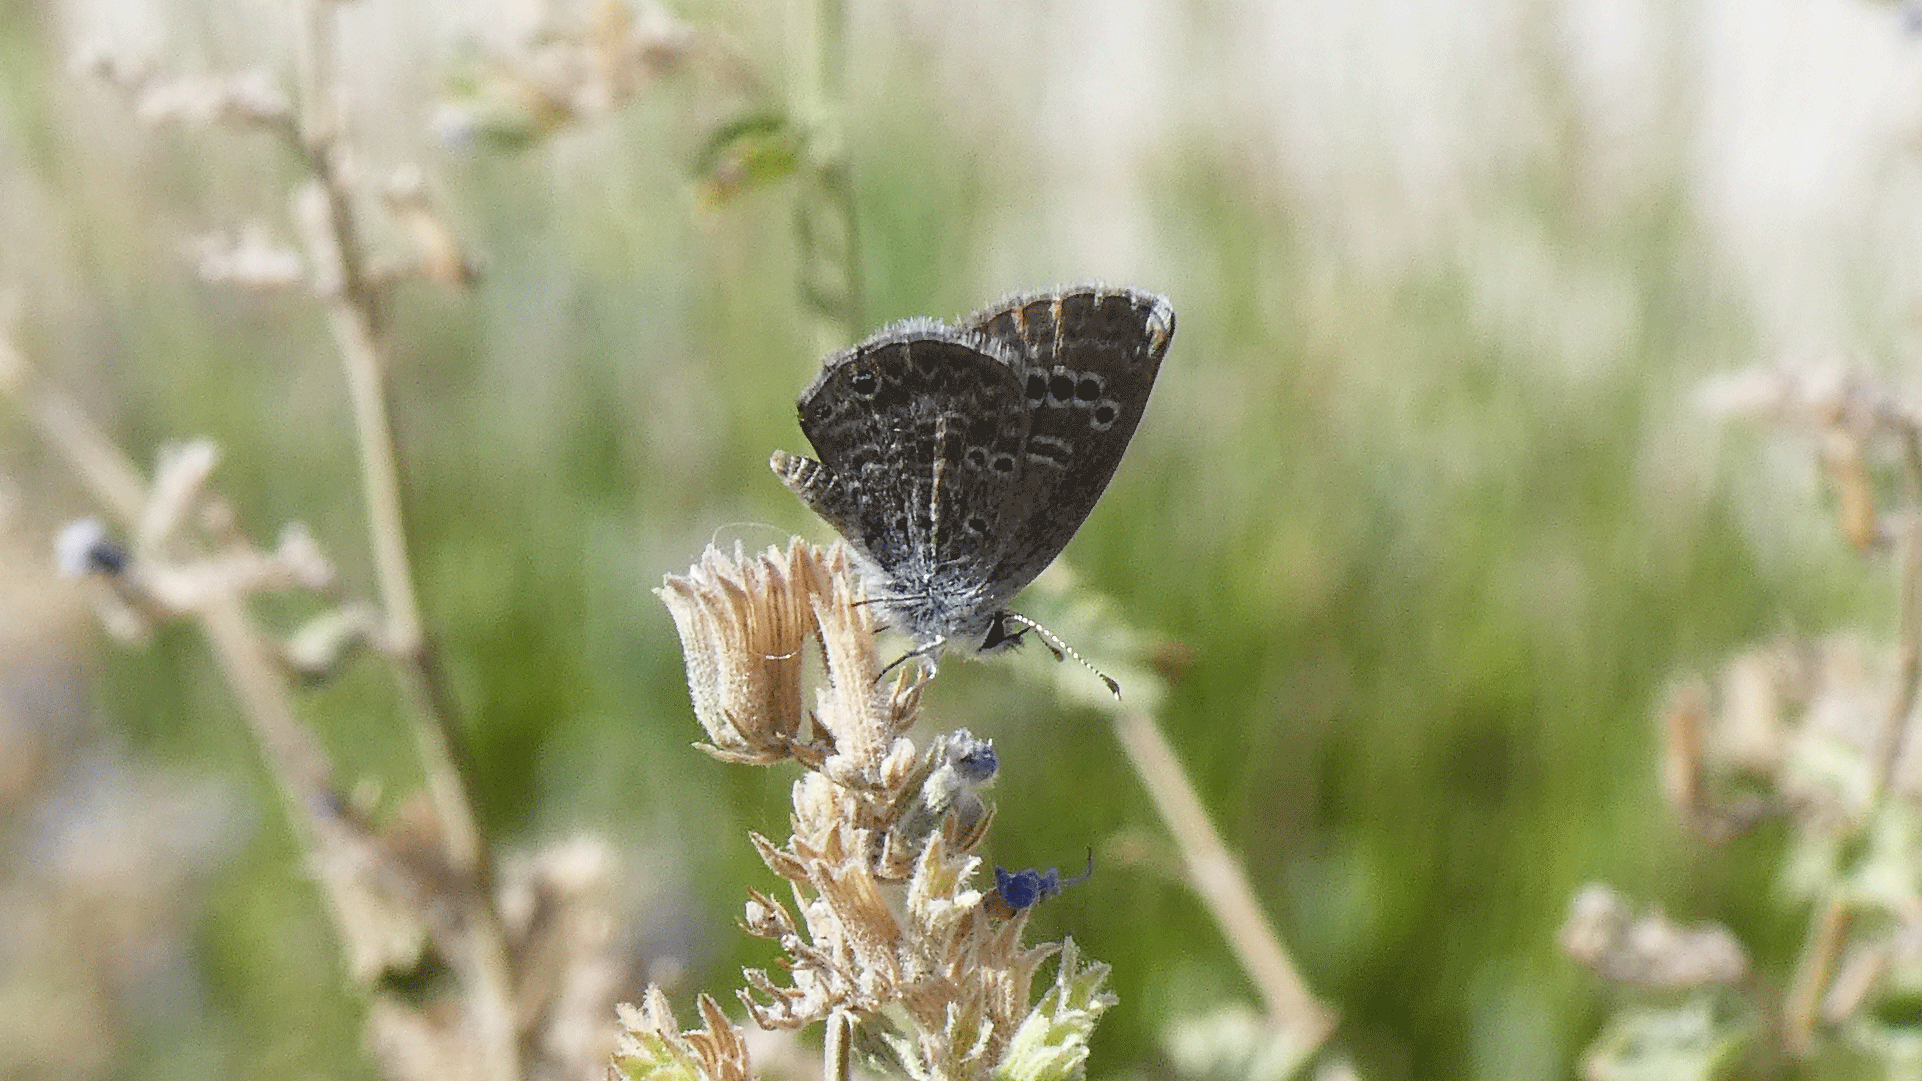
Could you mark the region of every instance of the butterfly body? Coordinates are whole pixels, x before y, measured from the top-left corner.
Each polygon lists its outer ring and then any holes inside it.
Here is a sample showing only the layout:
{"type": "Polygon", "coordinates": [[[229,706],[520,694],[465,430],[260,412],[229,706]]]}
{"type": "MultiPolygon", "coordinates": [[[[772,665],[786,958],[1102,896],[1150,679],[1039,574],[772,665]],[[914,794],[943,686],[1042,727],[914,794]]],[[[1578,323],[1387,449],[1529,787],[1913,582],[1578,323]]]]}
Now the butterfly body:
{"type": "Polygon", "coordinates": [[[786,485],[845,538],[861,559],[871,601],[931,659],[947,648],[994,653],[1014,645],[1029,624],[1005,606],[1060,553],[1105,489],[1141,417],[1175,325],[1166,299],[1135,290],[1088,286],[1014,297],[951,326],[925,319],[905,321],[829,358],[798,400],[800,424],[820,460],[777,451],[769,463],[786,485]]]}

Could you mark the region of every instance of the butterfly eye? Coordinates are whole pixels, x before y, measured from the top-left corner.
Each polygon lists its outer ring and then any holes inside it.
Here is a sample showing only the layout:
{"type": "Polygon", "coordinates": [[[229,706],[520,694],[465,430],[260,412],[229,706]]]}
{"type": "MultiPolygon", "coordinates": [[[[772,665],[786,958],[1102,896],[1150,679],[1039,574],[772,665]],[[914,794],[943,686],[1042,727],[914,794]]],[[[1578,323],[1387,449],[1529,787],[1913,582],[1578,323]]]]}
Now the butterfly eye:
{"type": "Polygon", "coordinates": [[[966,461],[969,466],[978,469],[987,466],[987,453],[981,446],[976,446],[969,449],[966,454],[966,461]]]}
{"type": "Polygon", "coordinates": [[[1104,401],[1095,406],[1091,413],[1091,427],[1097,431],[1104,431],[1112,427],[1118,417],[1118,410],[1115,403],[1104,401]]]}
{"type": "Polygon", "coordinates": [[[856,373],[851,377],[848,385],[851,391],[859,397],[871,398],[879,391],[879,379],[872,371],[862,371],[856,373]]]}
{"type": "Polygon", "coordinates": [[[1091,375],[1084,375],[1075,386],[1076,397],[1083,403],[1091,403],[1099,399],[1103,388],[1103,382],[1098,378],[1091,375]]]}
{"type": "Polygon", "coordinates": [[[1011,474],[1015,468],[1015,460],[1011,455],[1003,454],[996,457],[993,462],[993,467],[996,472],[1004,474],[1011,474]]]}
{"type": "Polygon", "coordinates": [[[1030,374],[1027,378],[1025,389],[1028,402],[1031,406],[1040,404],[1046,398],[1048,387],[1048,380],[1041,374],[1037,372],[1030,374]]]}
{"type": "Polygon", "coordinates": [[[988,523],[983,517],[977,515],[968,517],[965,523],[967,529],[972,533],[980,535],[986,535],[988,523]]]}

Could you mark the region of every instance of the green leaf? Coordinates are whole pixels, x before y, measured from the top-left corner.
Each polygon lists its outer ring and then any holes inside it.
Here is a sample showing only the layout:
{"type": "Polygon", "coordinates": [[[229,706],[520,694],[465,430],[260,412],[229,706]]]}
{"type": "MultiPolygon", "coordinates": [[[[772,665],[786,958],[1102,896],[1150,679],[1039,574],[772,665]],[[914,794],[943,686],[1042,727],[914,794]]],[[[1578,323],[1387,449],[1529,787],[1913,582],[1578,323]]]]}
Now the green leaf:
{"type": "Polygon", "coordinates": [[[784,180],[798,170],[803,158],[804,139],[783,113],[759,112],[723,124],[710,135],[696,158],[694,172],[704,199],[713,204],[723,203],[750,189],[784,180]]]}
{"type": "Polygon", "coordinates": [[[702,1072],[691,1059],[682,1054],[665,1039],[654,1033],[629,1031],[630,1042],[624,1041],[620,1052],[613,1057],[613,1065],[627,1081],[706,1081],[702,1072]]]}
{"type": "Polygon", "coordinates": [[[1055,982],[1021,1023],[993,1074],[996,1081],[1075,1081],[1084,1075],[1089,1038],[1100,1015],[1117,1001],[1112,994],[1101,989],[1110,970],[1106,964],[1093,963],[1081,968],[1072,938],[1063,942],[1055,982]]]}

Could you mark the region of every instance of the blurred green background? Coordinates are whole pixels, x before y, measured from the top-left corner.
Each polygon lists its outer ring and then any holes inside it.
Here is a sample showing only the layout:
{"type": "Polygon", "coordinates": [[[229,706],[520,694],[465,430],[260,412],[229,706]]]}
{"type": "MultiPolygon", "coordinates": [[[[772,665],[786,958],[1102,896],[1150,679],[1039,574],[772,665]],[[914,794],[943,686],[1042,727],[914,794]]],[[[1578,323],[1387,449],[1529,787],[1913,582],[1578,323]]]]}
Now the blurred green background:
{"type": "MultiPolygon", "coordinates": [[[[1778,836],[1715,847],[1684,832],[1659,797],[1652,709],[1670,678],[1779,630],[1884,624],[1886,583],[1831,538],[1805,450],[1728,432],[1691,398],[1702,376],[1759,361],[1913,356],[1922,49],[1895,8],[1864,4],[1531,0],[1271,6],[1255,0],[849,3],[846,135],[870,328],[907,315],[957,316],[1008,292],[1098,276],[1169,294],[1180,326],[1149,412],[1113,485],[1065,557],[1127,623],[1193,654],[1159,718],[1368,1079],[1568,1077],[1610,1000],[1552,941],[1571,892],[1594,878],[1739,933],[1767,979],[1783,980],[1803,919],[1771,900],[1778,836]]],[[[728,43],[763,91],[694,70],[650,81],[631,100],[518,148],[435,140],[436,112],[473,49],[506,48],[531,11],[363,0],[340,8],[346,110],[367,176],[417,161],[484,269],[471,292],[408,287],[391,312],[395,397],[422,600],[471,721],[487,820],[510,849],[586,831],[610,838],[625,857],[636,957],[684,962],[674,1000],[731,988],[772,951],[733,926],[747,888],[771,886],[744,833],[781,830],[790,773],[723,766],[699,754],[672,625],[650,590],[715,538],[755,545],[828,534],[766,470],[770,449],[804,450],[792,403],[818,363],[813,318],[799,296],[793,184],[703,201],[690,168],[716,123],[786,101],[797,14],[789,5],[680,1],[673,14],[728,43]]],[[[166,440],[205,433],[223,448],[219,484],[263,539],[288,519],[309,523],[355,594],[373,592],[340,372],[316,306],[195,281],[189,238],[256,220],[283,239],[294,162],[258,133],[141,127],[119,96],[70,72],[69,56],[98,42],[184,72],[293,68],[290,6],[233,0],[0,1],[0,287],[25,348],[144,461],[166,440]]],[[[142,651],[107,642],[47,563],[53,531],[92,508],[23,422],[0,411],[0,637],[9,723],[213,787],[218,814],[159,959],[129,959],[120,1010],[100,1016],[92,1055],[59,1063],[61,1077],[368,1077],[353,998],[230,697],[193,632],[170,628],[142,651]]],[[[1253,994],[1173,866],[1156,818],[1097,713],[1062,704],[1014,668],[1053,666],[1034,649],[990,664],[948,664],[930,695],[926,731],[966,725],[995,739],[1003,763],[989,857],[1010,867],[1076,865],[1089,844],[1106,854],[1092,878],[1038,912],[1032,938],[1072,936],[1113,971],[1120,1003],[1096,1033],[1092,1076],[1166,1076],[1168,1027],[1253,994]]],[[[388,673],[366,663],[304,699],[344,773],[408,790],[410,749],[388,673]]],[[[46,775],[7,790],[8,874],[86,840],[46,775]]],[[[1098,626],[1074,644],[1102,657],[1098,626]]]]}

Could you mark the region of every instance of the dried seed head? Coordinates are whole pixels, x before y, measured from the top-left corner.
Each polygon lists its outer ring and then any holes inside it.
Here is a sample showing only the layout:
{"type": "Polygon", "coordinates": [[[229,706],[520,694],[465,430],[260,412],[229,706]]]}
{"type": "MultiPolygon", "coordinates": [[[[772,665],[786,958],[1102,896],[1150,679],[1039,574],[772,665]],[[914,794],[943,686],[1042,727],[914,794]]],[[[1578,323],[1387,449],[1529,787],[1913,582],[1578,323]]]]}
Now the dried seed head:
{"type": "Polygon", "coordinates": [[[476,264],[430,191],[423,171],[417,165],[408,165],[394,171],[382,189],[384,201],[397,222],[412,240],[418,257],[416,269],[424,278],[442,285],[471,286],[479,276],[476,264]]]}
{"type": "Polygon", "coordinates": [[[650,986],[640,1007],[623,1004],[618,1009],[623,1032],[608,1072],[609,1081],[624,1078],[657,1081],[749,1081],[748,1052],[742,1031],[726,1019],[715,1000],[703,994],[697,1003],[704,1023],[702,1028],[681,1032],[665,996],[658,987],[650,986]]]}
{"type": "Polygon", "coordinates": [[[711,546],[686,576],[668,576],[658,594],[674,618],[682,643],[695,715],[710,739],[702,748],[720,759],[766,765],[792,757],[803,719],[801,684],[805,640],[815,628],[811,603],[821,552],[796,540],[784,554],[772,548],[750,561],[737,552],[731,561],[711,546]]]}
{"type": "Polygon", "coordinates": [[[289,101],[269,72],[258,69],[222,75],[184,77],[165,81],[151,80],[140,87],[135,114],[142,123],[155,126],[172,122],[195,126],[220,121],[259,125],[284,124],[292,114],[289,101]]]}
{"type": "Polygon", "coordinates": [[[307,279],[306,267],[299,253],[289,246],[277,242],[262,223],[252,222],[243,227],[236,237],[219,232],[205,234],[189,242],[188,250],[195,260],[198,276],[208,283],[227,283],[267,291],[283,291],[302,285],[307,279]]]}
{"type": "MultiPolygon", "coordinates": [[[[1021,947],[1026,913],[991,914],[972,882],[982,863],[974,853],[994,815],[982,792],[999,770],[993,745],[963,729],[936,737],[923,756],[908,738],[927,676],[918,669],[883,683],[874,620],[844,546],[822,551],[797,542],[786,551],[729,559],[711,548],[687,575],[668,578],[660,592],[681,634],[697,717],[713,741],[704,749],[726,760],[767,764],[793,757],[807,772],[793,785],[792,835],[781,845],[757,833],[749,836],[767,867],[793,888],[792,907],[752,891],[740,924],[746,932],[780,944],[782,975],[748,969],[739,997],[760,1028],[793,1030],[828,1021],[832,1044],[904,1076],[986,1080],[990,1076],[1073,1077],[1080,1073],[1093,1020],[1111,999],[1098,989],[1105,969],[1067,961],[1060,984],[1031,1011],[1029,993],[1037,967],[1060,946],[1021,947]],[[802,651],[816,637],[824,660],[809,740],[802,741],[802,651]],[[1019,1041],[1027,1073],[1007,1074],[1010,1047],[1019,1041]]],[[[744,1057],[696,1056],[696,1049],[733,1040],[712,1014],[707,1032],[676,1033],[664,1002],[652,995],[646,1008],[624,1015],[630,1035],[614,1072],[635,1081],[694,1081],[746,1069],[744,1057]]]]}
{"type": "Polygon", "coordinates": [[[1750,965],[1740,943],[1718,923],[1688,928],[1678,926],[1657,910],[1637,917],[1621,894],[1604,884],[1589,884],[1572,900],[1569,915],[1557,937],[1564,953],[1606,979],[1656,990],[1675,990],[1738,982],[1746,976],[1750,965]]]}

